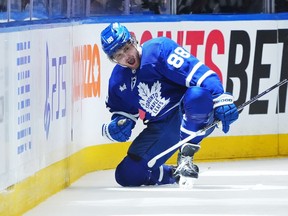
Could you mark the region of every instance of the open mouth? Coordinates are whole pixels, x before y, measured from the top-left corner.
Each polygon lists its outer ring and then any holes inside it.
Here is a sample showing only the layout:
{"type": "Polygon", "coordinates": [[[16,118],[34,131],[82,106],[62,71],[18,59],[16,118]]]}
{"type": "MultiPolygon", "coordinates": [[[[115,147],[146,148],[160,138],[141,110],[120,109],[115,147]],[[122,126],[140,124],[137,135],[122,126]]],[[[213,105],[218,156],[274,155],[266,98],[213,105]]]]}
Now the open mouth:
{"type": "Polygon", "coordinates": [[[128,64],[133,65],[134,65],[136,60],[134,59],[136,58],[131,57],[133,58],[129,58],[128,60],[128,64]]]}

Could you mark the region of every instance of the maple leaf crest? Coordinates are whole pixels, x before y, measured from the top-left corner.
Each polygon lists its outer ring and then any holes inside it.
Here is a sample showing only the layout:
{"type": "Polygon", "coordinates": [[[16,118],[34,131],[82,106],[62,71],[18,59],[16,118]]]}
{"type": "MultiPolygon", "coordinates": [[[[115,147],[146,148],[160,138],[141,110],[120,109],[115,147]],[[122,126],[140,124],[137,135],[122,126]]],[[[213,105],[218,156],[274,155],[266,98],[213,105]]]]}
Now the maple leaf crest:
{"type": "Polygon", "coordinates": [[[145,111],[150,113],[152,115],[150,116],[155,116],[170,102],[170,98],[167,99],[167,100],[163,97],[162,99],[161,92],[161,84],[158,80],[156,83],[154,83],[150,90],[148,85],[144,83],[140,82],[138,86],[138,93],[140,97],[141,98],[139,102],[141,106],[145,111]]]}

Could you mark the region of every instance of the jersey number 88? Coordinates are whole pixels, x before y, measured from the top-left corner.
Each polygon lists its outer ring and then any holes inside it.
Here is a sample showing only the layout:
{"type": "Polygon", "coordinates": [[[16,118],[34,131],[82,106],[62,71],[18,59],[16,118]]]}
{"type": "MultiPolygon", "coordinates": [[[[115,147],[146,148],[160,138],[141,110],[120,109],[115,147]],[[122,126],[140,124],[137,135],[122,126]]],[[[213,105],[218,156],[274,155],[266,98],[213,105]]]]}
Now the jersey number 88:
{"type": "Polygon", "coordinates": [[[181,47],[177,47],[174,51],[174,53],[170,54],[167,60],[168,64],[169,64],[175,67],[176,68],[180,68],[184,62],[184,58],[188,58],[190,57],[190,53],[185,50],[181,47]]]}

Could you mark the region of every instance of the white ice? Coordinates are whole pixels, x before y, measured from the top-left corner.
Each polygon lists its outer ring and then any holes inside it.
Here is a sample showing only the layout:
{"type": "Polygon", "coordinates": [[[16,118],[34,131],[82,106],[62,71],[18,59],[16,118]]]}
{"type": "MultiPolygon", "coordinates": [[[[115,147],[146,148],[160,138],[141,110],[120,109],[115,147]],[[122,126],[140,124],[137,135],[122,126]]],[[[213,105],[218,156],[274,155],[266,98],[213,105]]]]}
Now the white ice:
{"type": "Polygon", "coordinates": [[[114,179],[114,170],[99,171],[87,174],[66,189],[54,195],[25,214],[23,216],[116,216],[189,216],[269,216],[288,216],[288,158],[279,158],[275,159],[263,159],[220,162],[198,163],[200,170],[200,176],[191,190],[179,188],[178,185],[131,187],[126,188],[118,186],[114,179]]]}

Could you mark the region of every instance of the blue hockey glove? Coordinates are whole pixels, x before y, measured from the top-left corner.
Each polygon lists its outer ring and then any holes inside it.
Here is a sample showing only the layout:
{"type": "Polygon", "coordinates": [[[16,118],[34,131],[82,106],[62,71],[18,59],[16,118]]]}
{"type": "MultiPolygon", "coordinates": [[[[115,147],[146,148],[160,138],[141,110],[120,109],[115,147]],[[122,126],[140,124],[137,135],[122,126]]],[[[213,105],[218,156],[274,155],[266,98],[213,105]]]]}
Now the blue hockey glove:
{"type": "Polygon", "coordinates": [[[223,93],[223,94],[213,100],[214,104],[214,117],[222,122],[222,130],[225,134],[226,133],[229,131],[230,124],[231,124],[238,119],[239,114],[236,106],[233,101],[233,96],[229,93],[223,93]]]}
{"type": "Polygon", "coordinates": [[[135,124],[136,123],[132,120],[123,116],[119,116],[119,115],[116,117],[110,122],[106,124],[103,124],[102,129],[102,136],[106,137],[111,140],[114,141],[123,142],[128,141],[132,133],[132,129],[134,128],[135,124]]]}

